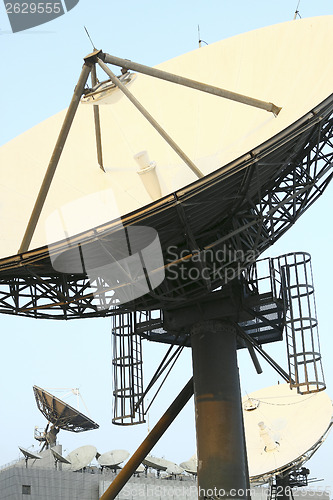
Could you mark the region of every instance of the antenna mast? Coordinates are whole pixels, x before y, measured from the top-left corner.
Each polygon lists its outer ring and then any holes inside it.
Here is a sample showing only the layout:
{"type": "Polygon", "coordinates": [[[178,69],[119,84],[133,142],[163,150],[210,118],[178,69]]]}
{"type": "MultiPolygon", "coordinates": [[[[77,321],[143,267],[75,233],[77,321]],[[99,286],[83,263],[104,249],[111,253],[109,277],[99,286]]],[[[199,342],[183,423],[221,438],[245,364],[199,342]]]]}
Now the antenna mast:
{"type": "Polygon", "coordinates": [[[94,52],[96,49],[92,40],[86,27],[84,25],[84,28],[89,39],[92,45],[94,52]]]}
{"type": "Polygon", "coordinates": [[[202,47],[202,43],[206,43],[204,44],[208,45],[208,43],[201,39],[200,32],[200,27],[198,24],[198,44],[200,49],[202,47]]]}
{"type": "Polygon", "coordinates": [[[299,10],[300,1],[302,0],[298,0],[298,3],[295,11],[293,20],[296,20],[298,15],[299,18],[301,18],[300,14],[298,8],[299,10]]]}

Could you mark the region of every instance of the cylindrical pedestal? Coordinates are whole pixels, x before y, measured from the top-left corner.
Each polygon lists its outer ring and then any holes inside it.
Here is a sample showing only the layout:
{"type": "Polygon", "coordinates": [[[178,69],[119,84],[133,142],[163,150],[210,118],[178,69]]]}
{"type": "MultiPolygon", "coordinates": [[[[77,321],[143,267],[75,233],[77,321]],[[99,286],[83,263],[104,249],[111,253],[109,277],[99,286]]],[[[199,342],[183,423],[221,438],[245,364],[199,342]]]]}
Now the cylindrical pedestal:
{"type": "Polygon", "coordinates": [[[237,362],[236,329],[235,324],[217,320],[210,320],[194,325],[191,330],[195,407],[198,462],[198,494],[200,500],[212,498],[231,498],[235,500],[249,497],[249,482],[240,389],[239,376],[237,362]]]}
{"type": "Polygon", "coordinates": [[[289,475],[289,471],[288,471],[280,473],[276,477],[276,491],[278,495],[278,499],[281,500],[291,500],[291,498],[293,498],[292,494],[292,490],[290,484],[289,475]]]}

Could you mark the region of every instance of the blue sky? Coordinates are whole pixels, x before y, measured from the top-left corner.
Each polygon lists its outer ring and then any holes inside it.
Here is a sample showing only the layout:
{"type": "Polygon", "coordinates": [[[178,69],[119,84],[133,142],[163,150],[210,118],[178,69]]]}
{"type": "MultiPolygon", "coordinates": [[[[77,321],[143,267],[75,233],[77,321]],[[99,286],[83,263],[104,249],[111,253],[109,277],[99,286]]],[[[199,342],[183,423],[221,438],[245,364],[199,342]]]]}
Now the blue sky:
{"type": "MultiPolygon", "coordinates": [[[[83,27],[87,27],[96,46],[111,54],[149,65],[154,65],[196,48],[198,44],[198,24],[202,39],[209,43],[260,27],[291,20],[297,5],[297,0],[211,1],[172,0],[161,2],[144,0],[120,2],[80,0],[79,4],[67,14],[51,22],[24,32],[12,34],[3,3],[0,7],[0,34],[1,68],[0,119],[1,125],[0,144],[4,143],[67,106],[81,69],[83,57],[92,49],[83,27]]],[[[95,444],[100,453],[117,448],[123,448],[133,452],[146,435],[147,425],[128,428],[111,426],[111,359],[110,320],[105,319],[58,322],[1,316],[1,331],[0,395],[1,401],[0,426],[0,465],[18,457],[18,445],[28,447],[33,444],[34,425],[44,426],[45,420],[35,406],[32,389],[33,384],[48,388],[61,387],[79,387],[93,419],[100,424],[100,430],[77,435],[61,432],[60,438],[66,453],[83,444],[95,444]]],[[[273,256],[297,250],[308,251],[312,257],[321,343],[328,395],[333,398],[333,383],[331,322],[332,270],[330,264],[332,252],[332,224],[328,216],[332,211],[331,185],[324,195],[267,254],[273,256]]],[[[152,452],[178,463],[189,458],[196,451],[192,400],[152,452]]],[[[150,413],[150,425],[154,424],[191,375],[191,359],[188,351],[182,357],[150,413]]],[[[263,361],[264,375],[257,376],[247,354],[241,351],[239,359],[243,393],[278,383],[278,377],[263,361]]],[[[317,486],[333,488],[332,467],[332,435],[309,463],[312,477],[324,478],[317,486]]],[[[332,0],[301,0],[299,8],[302,17],[333,14],[332,0]]],[[[145,378],[147,382],[165,351],[164,346],[145,345],[145,378]]],[[[285,346],[281,344],[267,347],[267,351],[286,367],[285,346]]],[[[5,165],[1,165],[1,175],[5,175],[5,165]]]]}

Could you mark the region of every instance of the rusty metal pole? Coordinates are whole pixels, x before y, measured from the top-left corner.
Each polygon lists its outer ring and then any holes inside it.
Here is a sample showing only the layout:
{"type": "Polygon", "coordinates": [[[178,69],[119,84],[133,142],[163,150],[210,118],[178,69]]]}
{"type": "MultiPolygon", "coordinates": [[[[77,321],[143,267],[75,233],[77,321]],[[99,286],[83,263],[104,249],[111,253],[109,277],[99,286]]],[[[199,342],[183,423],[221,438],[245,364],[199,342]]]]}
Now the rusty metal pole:
{"type": "Polygon", "coordinates": [[[46,172],[37,198],[27,226],[18,254],[22,253],[28,250],[35,230],[42,210],[50,187],[59,161],[67,138],[73,121],[87,80],[91,70],[92,58],[96,55],[92,54],[90,59],[89,55],[85,60],[79,79],[75,88],[71,102],[69,106],[60,132],[55,146],[46,172]]]}
{"type": "Polygon", "coordinates": [[[114,500],[118,494],[136,470],[143,460],[155,445],[186,404],[193,395],[193,379],[191,378],[167,410],[142,443],[113,481],[109,487],[100,498],[100,500],[114,500]]]}
{"type": "Polygon", "coordinates": [[[239,377],[237,362],[237,327],[233,323],[217,320],[208,320],[193,326],[191,330],[194,388],[198,462],[198,496],[200,500],[215,498],[221,498],[237,500],[248,498],[249,481],[241,399],[239,377]]]}

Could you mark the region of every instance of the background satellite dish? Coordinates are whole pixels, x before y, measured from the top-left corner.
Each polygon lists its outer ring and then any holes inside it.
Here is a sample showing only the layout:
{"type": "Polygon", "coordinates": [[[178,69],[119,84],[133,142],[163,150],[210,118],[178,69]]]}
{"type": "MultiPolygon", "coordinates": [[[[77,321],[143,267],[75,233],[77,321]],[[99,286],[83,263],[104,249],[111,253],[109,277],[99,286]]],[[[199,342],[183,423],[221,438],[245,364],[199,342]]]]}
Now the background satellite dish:
{"type": "Polygon", "coordinates": [[[57,468],[57,463],[60,462],[64,464],[71,464],[71,463],[68,459],[64,457],[55,450],[51,448],[51,451],[55,460],[55,464],[57,468]]]}
{"type": "Polygon", "coordinates": [[[140,473],[141,473],[145,472],[145,468],[144,465],[140,464],[137,468],[135,472],[139,474],[140,473]]]}
{"type": "Polygon", "coordinates": [[[88,465],[89,465],[91,461],[95,458],[97,451],[96,447],[91,445],[86,445],[76,449],[71,452],[66,456],[66,460],[71,463],[68,465],[64,464],[64,468],[69,469],[75,471],[82,469],[88,465]]]}
{"type": "Polygon", "coordinates": [[[147,466],[155,469],[158,471],[165,471],[170,474],[177,475],[175,474],[180,474],[184,472],[184,468],[183,468],[175,463],[165,459],[156,457],[153,457],[149,455],[143,460],[143,464],[147,466]]]}
{"type": "Polygon", "coordinates": [[[19,447],[20,450],[26,459],[41,459],[42,457],[38,454],[34,453],[29,450],[22,447],[19,447]]]}
{"type": "Polygon", "coordinates": [[[55,425],[58,428],[74,432],[81,432],[99,428],[99,425],[77,410],[40,387],[34,386],[33,388],[36,401],[39,409],[48,421],[55,425]]]}
{"type": "Polygon", "coordinates": [[[26,449],[22,447],[19,447],[20,450],[24,456],[25,461],[26,465],[27,468],[28,466],[28,460],[30,459],[37,460],[35,459],[40,459],[43,458],[39,455],[34,453],[29,450],[26,449]]]}
{"type": "Polygon", "coordinates": [[[173,475],[178,475],[183,473],[184,472],[184,468],[175,463],[171,462],[170,461],[167,467],[166,472],[173,475]]]}
{"type": "Polygon", "coordinates": [[[299,466],[311,457],[321,444],[331,425],[332,413],[332,403],[328,395],[324,392],[305,395],[299,394],[296,389],[290,389],[289,384],[280,384],[254,392],[243,398],[243,410],[250,477],[252,481],[266,482],[268,478],[293,466],[299,466]],[[248,404],[249,399],[256,402],[256,408],[248,404]]]}
{"type": "Polygon", "coordinates": [[[191,474],[197,475],[197,458],[195,454],[193,457],[186,461],[181,463],[180,466],[187,472],[191,474]]]}
{"type": "Polygon", "coordinates": [[[110,467],[116,467],[123,462],[128,458],[130,454],[125,450],[113,450],[103,454],[98,457],[98,462],[101,466],[110,467]]]}
{"type": "Polygon", "coordinates": [[[166,471],[166,470],[168,466],[169,462],[161,458],[155,457],[148,455],[143,461],[142,463],[147,466],[152,468],[158,471],[166,471]]]}

